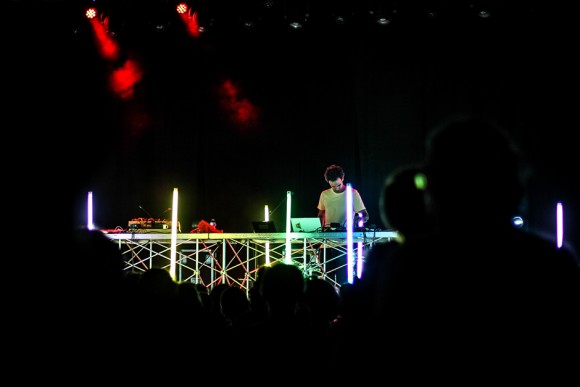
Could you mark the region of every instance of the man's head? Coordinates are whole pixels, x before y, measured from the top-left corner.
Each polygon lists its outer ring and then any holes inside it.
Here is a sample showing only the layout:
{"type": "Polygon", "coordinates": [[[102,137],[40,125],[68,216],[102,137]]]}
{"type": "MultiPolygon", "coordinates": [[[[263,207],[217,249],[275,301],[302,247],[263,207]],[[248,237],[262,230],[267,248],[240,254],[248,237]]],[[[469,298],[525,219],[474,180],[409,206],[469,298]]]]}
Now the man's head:
{"type": "Polygon", "coordinates": [[[339,166],[334,164],[327,167],[324,174],[324,178],[335,192],[340,192],[344,190],[343,182],[345,174],[343,169],[339,166]]]}

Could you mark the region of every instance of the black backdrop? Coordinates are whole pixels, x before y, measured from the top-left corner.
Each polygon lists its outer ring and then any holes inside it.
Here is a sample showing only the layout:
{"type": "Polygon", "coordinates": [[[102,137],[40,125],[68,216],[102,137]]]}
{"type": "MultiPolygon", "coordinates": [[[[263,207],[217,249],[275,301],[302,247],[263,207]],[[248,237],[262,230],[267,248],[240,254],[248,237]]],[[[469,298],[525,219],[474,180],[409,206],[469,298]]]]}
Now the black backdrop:
{"type": "Polygon", "coordinates": [[[116,99],[105,85],[111,68],[99,58],[90,30],[65,2],[10,3],[10,64],[14,66],[5,71],[9,97],[10,128],[24,146],[23,153],[38,160],[31,172],[21,176],[31,191],[43,188],[52,198],[34,217],[71,217],[74,225],[85,222],[86,192],[95,193],[95,223],[102,228],[126,227],[130,218],[147,216],[140,206],[155,217],[171,206],[172,189],[179,188],[179,217],[184,232],[197,220],[214,218],[225,232],[251,232],[251,221],[261,219],[266,203],[273,211],[271,218],[283,230],[286,192],[293,191],[293,215],[314,217],[319,193],[328,186],[322,175],[327,164],[338,163],[346,169],[346,180],[360,191],[371,215],[370,223],[382,227],[377,203],[384,178],[393,169],[422,159],[424,137],[430,128],[453,115],[468,114],[485,118],[507,128],[521,145],[535,172],[525,210],[530,227],[553,235],[555,202],[562,199],[567,209],[566,236],[574,239],[578,192],[574,110],[575,61],[564,9],[553,9],[486,19],[460,18],[440,21],[410,20],[381,29],[374,26],[326,27],[299,32],[278,28],[254,31],[226,29],[193,40],[176,26],[167,33],[128,29],[117,36],[125,58],[134,58],[143,65],[144,73],[131,100],[116,99]],[[224,112],[216,87],[229,79],[258,113],[256,122],[248,126],[235,125],[224,112]]]}

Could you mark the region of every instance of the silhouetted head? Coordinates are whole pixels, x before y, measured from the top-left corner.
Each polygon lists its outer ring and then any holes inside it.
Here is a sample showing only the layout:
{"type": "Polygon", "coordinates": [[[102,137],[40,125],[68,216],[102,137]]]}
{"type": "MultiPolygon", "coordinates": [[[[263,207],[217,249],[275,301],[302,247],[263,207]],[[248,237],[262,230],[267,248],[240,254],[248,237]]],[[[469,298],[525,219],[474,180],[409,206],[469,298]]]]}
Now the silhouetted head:
{"type": "Polygon", "coordinates": [[[223,316],[232,322],[241,314],[250,310],[250,303],[245,291],[240,288],[236,286],[231,286],[223,290],[221,294],[220,301],[220,310],[223,316]]]}
{"type": "Polygon", "coordinates": [[[453,224],[458,227],[458,222],[469,221],[469,227],[510,224],[512,218],[518,211],[524,193],[519,155],[506,133],[488,123],[472,119],[464,119],[451,122],[435,130],[428,138],[427,146],[426,169],[428,180],[427,194],[428,204],[440,225],[453,224]]]}
{"type": "Polygon", "coordinates": [[[312,317],[321,321],[332,321],[339,315],[340,309],[340,298],[339,294],[333,285],[329,282],[321,278],[317,278],[308,278],[305,283],[306,286],[303,298],[304,303],[308,306],[312,314],[312,317]]]}
{"type": "Polygon", "coordinates": [[[301,270],[297,266],[280,262],[276,262],[263,273],[261,288],[261,293],[264,299],[270,306],[279,305],[290,305],[295,304],[300,301],[303,295],[305,287],[305,280],[301,270]]]}
{"type": "Polygon", "coordinates": [[[421,234],[431,229],[431,223],[427,212],[425,200],[426,179],[424,171],[420,166],[405,166],[392,172],[385,180],[379,204],[380,206],[381,219],[384,225],[399,232],[406,237],[421,234]]]}
{"type": "Polygon", "coordinates": [[[69,247],[75,261],[72,265],[76,268],[77,273],[82,273],[85,281],[100,288],[104,286],[110,286],[113,282],[116,283],[124,279],[124,263],[122,254],[117,246],[107,237],[101,231],[79,228],[74,231],[74,238],[72,247],[69,247]]]}
{"type": "Polygon", "coordinates": [[[209,294],[211,301],[211,307],[212,311],[218,314],[221,314],[220,305],[221,300],[221,296],[223,292],[224,291],[230,287],[230,285],[226,283],[219,283],[212,287],[210,291],[209,290],[209,294]]]}
{"type": "Polygon", "coordinates": [[[162,268],[157,268],[153,267],[148,269],[141,274],[140,281],[140,288],[145,296],[162,299],[173,298],[177,293],[177,284],[173,279],[168,271],[162,268]]]}

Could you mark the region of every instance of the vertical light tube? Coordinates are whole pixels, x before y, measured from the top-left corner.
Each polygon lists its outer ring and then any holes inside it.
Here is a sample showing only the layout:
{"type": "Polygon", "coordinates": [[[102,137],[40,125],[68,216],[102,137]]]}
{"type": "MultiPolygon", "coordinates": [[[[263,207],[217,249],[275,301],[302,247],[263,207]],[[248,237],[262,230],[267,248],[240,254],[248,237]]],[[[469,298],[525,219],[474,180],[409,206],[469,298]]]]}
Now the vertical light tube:
{"type": "MultiPolygon", "coordinates": [[[[270,243],[271,242],[267,241],[265,243],[265,263],[266,265],[270,265],[270,256],[269,252],[270,248],[270,243]]],[[[269,209],[268,205],[265,205],[264,212],[264,219],[266,222],[269,221],[269,209]]]]}
{"type": "Polygon", "coordinates": [[[563,207],[561,202],[558,202],[556,208],[556,218],[557,248],[561,248],[563,244],[564,231],[563,212],[563,207]]]}
{"type": "Polygon", "coordinates": [[[171,238],[170,264],[170,274],[173,279],[176,280],[176,245],[178,225],[178,189],[174,187],[173,191],[172,210],[171,238]]]}
{"type": "MultiPolygon", "coordinates": [[[[363,267],[363,254],[364,250],[363,249],[363,242],[359,241],[358,243],[357,241],[357,267],[356,274],[359,279],[362,277],[363,267]]],[[[361,228],[364,226],[362,213],[358,213],[357,227],[361,228]]]]}
{"type": "Polygon", "coordinates": [[[357,269],[356,271],[357,277],[359,280],[362,276],[363,268],[363,243],[364,242],[361,241],[357,242],[357,269]]]}
{"type": "Polygon", "coordinates": [[[285,255],[285,264],[292,264],[291,251],[291,240],[290,236],[291,230],[291,198],[292,192],[287,190],[287,197],[286,220],[286,241],[285,248],[286,246],[285,255]]]}
{"type": "Polygon", "coordinates": [[[353,216],[353,208],[352,187],[350,183],[347,183],[346,190],[346,211],[345,211],[347,219],[347,277],[348,283],[353,284],[353,265],[354,261],[353,256],[353,225],[354,221],[353,216]]]}
{"type": "Polygon", "coordinates": [[[88,191],[87,202],[87,226],[88,230],[92,230],[94,229],[93,210],[93,195],[92,191],[88,191]]]}

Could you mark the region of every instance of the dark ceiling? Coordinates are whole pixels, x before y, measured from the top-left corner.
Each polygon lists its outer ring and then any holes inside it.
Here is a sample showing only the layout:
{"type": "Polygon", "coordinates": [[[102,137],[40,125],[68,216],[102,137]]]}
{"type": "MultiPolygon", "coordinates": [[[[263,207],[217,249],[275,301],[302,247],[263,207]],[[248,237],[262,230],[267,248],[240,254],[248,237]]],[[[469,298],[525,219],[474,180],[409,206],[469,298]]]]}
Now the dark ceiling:
{"type": "MultiPolygon", "coordinates": [[[[425,1],[341,0],[191,0],[186,2],[192,10],[197,11],[200,25],[209,33],[237,30],[271,31],[291,29],[289,23],[300,20],[305,31],[327,30],[333,28],[353,28],[362,29],[420,27],[425,24],[470,25],[484,19],[489,23],[540,23],[554,11],[562,10],[551,2],[549,9],[538,1],[503,1],[479,0],[469,1],[447,0],[425,1]],[[387,20],[383,25],[376,24],[379,18],[387,20]]],[[[100,16],[107,17],[111,31],[118,34],[150,31],[160,33],[180,28],[175,10],[178,0],[98,0],[94,1],[62,0],[29,1],[11,0],[9,6],[40,15],[45,13],[51,18],[58,18],[58,23],[82,30],[83,11],[90,6],[97,7],[100,16]]]]}

